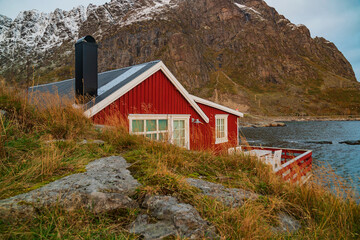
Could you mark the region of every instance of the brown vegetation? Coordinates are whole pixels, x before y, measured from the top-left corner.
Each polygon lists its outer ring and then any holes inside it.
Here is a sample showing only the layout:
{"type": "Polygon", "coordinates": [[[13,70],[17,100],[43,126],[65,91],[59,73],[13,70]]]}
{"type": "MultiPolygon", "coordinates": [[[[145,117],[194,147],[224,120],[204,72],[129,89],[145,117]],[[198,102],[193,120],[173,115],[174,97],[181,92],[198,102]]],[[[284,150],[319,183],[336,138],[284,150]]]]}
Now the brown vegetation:
{"type": "MultiPolygon", "coordinates": [[[[267,166],[249,157],[242,156],[216,155],[209,151],[196,152],[187,150],[162,142],[154,142],[138,136],[129,135],[127,129],[120,125],[100,131],[95,130],[88,119],[83,116],[81,112],[68,105],[49,108],[37,108],[28,104],[25,99],[18,96],[20,91],[2,86],[0,91],[0,107],[8,112],[7,117],[1,117],[0,166],[0,197],[5,198],[33,189],[62,176],[83,170],[84,165],[95,158],[117,154],[123,155],[132,165],[130,169],[133,175],[142,185],[133,197],[140,203],[146,194],[165,194],[175,196],[183,202],[190,203],[199,211],[201,216],[213,224],[223,239],[266,239],[270,238],[289,239],[358,239],[360,235],[360,208],[351,194],[343,195],[344,191],[337,191],[338,195],[334,194],[327,188],[315,183],[301,186],[286,183],[272,173],[267,166]],[[243,206],[231,208],[211,198],[201,195],[198,190],[188,185],[185,181],[186,177],[201,178],[227,186],[246,189],[262,195],[258,200],[247,200],[243,206]],[[291,234],[277,234],[271,228],[277,224],[279,211],[288,213],[301,221],[302,227],[298,232],[291,234]],[[78,145],[78,141],[84,139],[101,139],[105,141],[105,145],[78,145]],[[60,137],[68,140],[63,142],[46,142],[60,137]]],[[[126,229],[138,214],[138,210],[123,209],[116,212],[96,215],[90,211],[80,210],[69,213],[56,207],[40,209],[37,215],[32,218],[12,222],[0,220],[0,233],[2,239],[23,238],[65,239],[69,238],[82,239],[100,238],[105,239],[137,239],[137,236],[129,234],[126,229]]],[[[316,172],[319,178],[328,182],[328,169],[324,169],[325,178],[316,172]]]]}

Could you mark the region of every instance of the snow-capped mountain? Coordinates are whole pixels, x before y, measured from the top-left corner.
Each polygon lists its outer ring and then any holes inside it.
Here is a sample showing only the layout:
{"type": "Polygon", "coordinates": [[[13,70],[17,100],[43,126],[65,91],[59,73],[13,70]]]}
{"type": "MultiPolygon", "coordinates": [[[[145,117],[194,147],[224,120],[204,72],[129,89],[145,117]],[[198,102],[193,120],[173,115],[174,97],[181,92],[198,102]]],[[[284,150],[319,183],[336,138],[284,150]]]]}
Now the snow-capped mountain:
{"type": "MultiPolygon", "coordinates": [[[[64,41],[77,39],[79,36],[79,30],[82,25],[90,16],[92,21],[100,22],[103,24],[114,24],[121,27],[139,21],[151,20],[155,15],[175,6],[171,0],[139,1],[131,0],[112,0],[111,2],[98,6],[91,4],[85,9],[82,5],[69,11],[58,9],[50,13],[43,13],[36,10],[22,11],[18,15],[13,21],[5,16],[0,15],[0,55],[6,55],[12,60],[14,60],[16,50],[21,49],[24,54],[32,52],[44,52],[55,47],[59,47],[64,41]]],[[[91,34],[101,34],[102,29],[98,29],[99,31],[91,34]]]]}
{"type": "Polygon", "coordinates": [[[1,37],[2,32],[7,31],[9,28],[11,24],[12,20],[9,18],[0,14],[0,35],[1,37]]]}
{"type": "Polygon", "coordinates": [[[348,102],[353,102],[352,107],[342,106],[341,99],[329,98],[329,91],[336,91],[339,97],[359,88],[351,65],[333,43],[321,38],[312,38],[308,29],[303,25],[295,25],[262,0],[113,0],[100,6],[93,5],[76,7],[69,11],[57,9],[50,13],[42,13],[35,10],[21,12],[14,20],[0,15],[0,78],[21,82],[32,80],[36,83],[55,81],[73,77],[74,71],[74,44],[78,38],[87,35],[93,35],[99,44],[99,71],[109,70],[157,59],[162,59],[185,87],[191,89],[191,93],[216,100],[225,105],[245,111],[261,104],[253,104],[253,95],[262,96],[261,105],[262,110],[271,113],[301,114],[311,112],[318,114],[323,109],[340,113],[360,113],[360,107],[353,95],[348,95],[348,102]],[[325,107],[333,101],[336,107],[325,107]],[[284,92],[288,93],[287,98],[282,97],[284,92]]]}
{"type": "Polygon", "coordinates": [[[65,11],[58,9],[51,13],[42,13],[36,10],[24,11],[19,13],[17,17],[9,24],[0,32],[0,54],[5,54],[11,56],[15,49],[20,48],[24,50],[24,54],[34,51],[42,52],[48,49],[61,45],[64,40],[73,39],[78,36],[78,31],[82,22],[86,21],[86,14],[83,7],[73,8],[71,11],[65,11]]]}

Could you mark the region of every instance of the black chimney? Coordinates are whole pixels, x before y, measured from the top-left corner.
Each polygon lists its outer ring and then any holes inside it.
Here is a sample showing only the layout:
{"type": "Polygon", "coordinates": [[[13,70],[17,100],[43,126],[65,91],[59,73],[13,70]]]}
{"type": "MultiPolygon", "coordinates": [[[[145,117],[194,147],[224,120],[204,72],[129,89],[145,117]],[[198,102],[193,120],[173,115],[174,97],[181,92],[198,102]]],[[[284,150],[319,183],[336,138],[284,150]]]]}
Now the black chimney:
{"type": "Polygon", "coordinates": [[[98,46],[95,40],[92,36],[88,35],[81,38],[76,42],[75,47],[75,93],[77,98],[83,100],[86,98],[97,97],[98,82],[97,59],[97,50],[98,46]]]}

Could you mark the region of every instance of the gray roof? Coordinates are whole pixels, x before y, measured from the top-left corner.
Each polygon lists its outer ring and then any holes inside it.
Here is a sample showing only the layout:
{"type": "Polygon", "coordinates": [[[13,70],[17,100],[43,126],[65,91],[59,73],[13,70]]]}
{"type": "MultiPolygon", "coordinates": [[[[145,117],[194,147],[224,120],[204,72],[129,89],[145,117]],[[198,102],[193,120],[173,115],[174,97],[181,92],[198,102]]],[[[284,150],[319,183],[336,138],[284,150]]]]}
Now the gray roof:
{"type": "MultiPolygon", "coordinates": [[[[91,101],[87,104],[86,109],[98,103],[103,100],[116,91],[124,86],[149,69],[161,61],[157,60],[153,61],[141,64],[123,68],[105,72],[98,74],[98,95],[95,99],[95,101],[91,101]]],[[[75,78],[67,80],[34,86],[29,88],[29,92],[33,98],[34,97],[39,96],[43,93],[57,94],[61,97],[65,97],[73,99],[75,95],[75,78]]]]}

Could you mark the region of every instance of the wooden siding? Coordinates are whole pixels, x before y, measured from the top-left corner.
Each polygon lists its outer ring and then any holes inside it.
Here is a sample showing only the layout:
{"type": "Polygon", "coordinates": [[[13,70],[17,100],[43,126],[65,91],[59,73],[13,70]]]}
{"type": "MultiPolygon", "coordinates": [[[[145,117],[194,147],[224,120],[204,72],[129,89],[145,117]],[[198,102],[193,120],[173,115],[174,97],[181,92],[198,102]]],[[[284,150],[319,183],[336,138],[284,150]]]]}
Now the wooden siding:
{"type": "Polygon", "coordinates": [[[92,117],[95,124],[102,124],[111,125],[119,121],[128,127],[129,122],[128,117],[129,114],[190,114],[190,149],[206,149],[210,148],[220,149],[220,146],[228,147],[229,144],[233,146],[237,144],[237,116],[228,113],[202,104],[198,104],[209,118],[210,122],[206,123],[190,104],[163,73],[160,69],[148,78],[122,96],[98,113],[92,117]],[[215,146],[215,114],[228,114],[228,132],[229,142],[215,146]],[[197,119],[203,123],[200,124],[192,123],[191,118],[197,119]]]}
{"type": "Polygon", "coordinates": [[[228,148],[236,146],[238,142],[237,138],[238,138],[237,130],[238,132],[237,122],[238,116],[229,113],[200,103],[197,103],[204,112],[209,118],[209,123],[205,124],[207,129],[210,129],[210,131],[206,131],[205,128],[203,131],[207,133],[206,140],[206,145],[207,147],[211,147],[213,149],[219,150],[223,148],[227,150],[228,148]],[[215,144],[215,116],[218,114],[224,114],[228,115],[227,123],[228,125],[228,142],[219,144],[215,144]]]}

